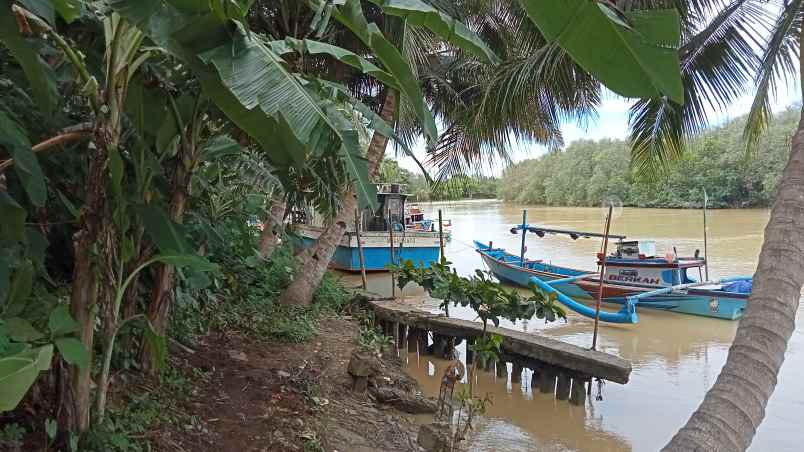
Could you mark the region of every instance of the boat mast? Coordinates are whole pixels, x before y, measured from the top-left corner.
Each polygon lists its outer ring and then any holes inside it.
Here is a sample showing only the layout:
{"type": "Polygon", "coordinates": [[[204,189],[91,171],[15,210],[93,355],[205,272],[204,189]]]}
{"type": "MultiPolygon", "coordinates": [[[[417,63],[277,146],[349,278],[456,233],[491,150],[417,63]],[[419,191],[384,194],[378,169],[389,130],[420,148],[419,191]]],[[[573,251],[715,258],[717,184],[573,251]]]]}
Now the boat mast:
{"type": "Polygon", "coordinates": [[[704,244],[705,278],[708,282],[709,279],[708,270],[708,264],[707,241],[707,212],[708,196],[706,191],[704,188],[703,219],[703,226],[704,244]]]}
{"type": "Polygon", "coordinates": [[[525,238],[527,230],[527,209],[523,210],[522,229],[521,252],[521,265],[524,269],[525,258],[524,260],[525,248],[525,238]]]}
{"type": "Polygon", "coordinates": [[[603,237],[603,252],[600,261],[600,277],[599,281],[598,292],[595,309],[595,317],[593,339],[591,350],[596,350],[596,344],[597,340],[601,305],[603,294],[604,277],[606,264],[608,240],[613,209],[613,205],[610,204],[605,224],[605,231],[603,237]]]}

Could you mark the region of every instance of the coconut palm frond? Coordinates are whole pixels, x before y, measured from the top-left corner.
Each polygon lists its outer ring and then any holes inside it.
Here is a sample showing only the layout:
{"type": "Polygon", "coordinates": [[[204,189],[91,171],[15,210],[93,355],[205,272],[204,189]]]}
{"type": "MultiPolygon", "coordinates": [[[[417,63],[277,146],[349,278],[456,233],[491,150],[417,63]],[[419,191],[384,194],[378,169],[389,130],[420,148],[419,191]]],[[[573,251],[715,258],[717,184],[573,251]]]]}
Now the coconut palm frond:
{"type": "Polygon", "coordinates": [[[793,0],[785,3],[773,25],[772,33],[763,47],[761,61],[755,82],[756,86],[756,93],[749,113],[744,131],[744,140],[749,151],[754,149],[761,135],[767,130],[768,124],[772,116],[770,99],[777,95],[777,84],[779,80],[792,81],[798,75],[799,47],[799,39],[802,23],[802,0],[793,0]]]}
{"type": "Polygon", "coordinates": [[[759,65],[759,60],[754,51],[755,45],[752,40],[767,23],[767,14],[764,9],[750,1],[734,1],[696,26],[700,31],[688,37],[680,50],[682,78],[685,88],[685,102],[683,106],[665,98],[643,99],[632,105],[629,117],[630,138],[632,142],[632,165],[638,174],[651,174],[663,171],[671,161],[682,154],[687,139],[708,126],[708,112],[712,110],[723,110],[744,93],[744,89],[759,65]]]}

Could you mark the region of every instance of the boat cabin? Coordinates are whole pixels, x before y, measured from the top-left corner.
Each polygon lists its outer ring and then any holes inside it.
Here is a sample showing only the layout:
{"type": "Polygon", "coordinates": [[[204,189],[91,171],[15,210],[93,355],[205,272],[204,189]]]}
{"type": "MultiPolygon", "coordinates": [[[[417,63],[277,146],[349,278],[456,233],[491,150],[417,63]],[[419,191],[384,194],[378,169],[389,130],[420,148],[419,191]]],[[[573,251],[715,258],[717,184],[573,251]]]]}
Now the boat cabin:
{"type": "MultiPolygon", "coordinates": [[[[693,257],[679,257],[673,252],[660,257],[656,255],[656,244],[652,241],[619,241],[616,250],[607,257],[604,278],[607,282],[654,287],[667,287],[675,285],[693,283],[703,280],[702,268],[706,265],[705,259],[699,256],[698,249],[693,257]]],[[[602,255],[598,253],[598,265],[602,264],[602,255]]]]}
{"type": "Polygon", "coordinates": [[[388,231],[388,224],[394,225],[395,231],[400,231],[404,228],[405,220],[405,204],[408,194],[404,193],[404,185],[396,183],[386,183],[382,184],[377,184],[377,196],[378,206],[374,211],[369,207],[365,208],[362,215],[362,231],[388,231]]]}

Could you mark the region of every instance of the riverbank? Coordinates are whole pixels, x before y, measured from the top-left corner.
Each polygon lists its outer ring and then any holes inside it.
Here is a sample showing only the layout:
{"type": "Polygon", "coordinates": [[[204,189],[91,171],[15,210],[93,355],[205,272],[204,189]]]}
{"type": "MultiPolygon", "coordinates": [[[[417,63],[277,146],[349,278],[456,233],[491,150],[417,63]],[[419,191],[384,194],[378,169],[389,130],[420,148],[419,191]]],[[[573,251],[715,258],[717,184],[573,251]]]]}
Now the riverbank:
{"type": "MultiPolygon", "coordinates": [[[[351,391],[352,381],[347,369],[351,354],[360,347],[361,326],[357,316],[328,315],[320,319],[319,332],[309,340],[299,343],[270,341],[236,330],[216,331],[198,339],[193,348],[178,346],[173,350],[168,369],[158,381],[134,372],[116,374],[116,390],[111,395],[111,416],[114,421],[94,430],[87,444],[90,450],[140,451],[145,450],[172,451],[215,450],[238,451],[419,451],[416,441],[419,424],[432,419],[431,415],[414,415],[394,408],[394,402],[380,403],[374,395],[378,388],[410,394],[412,400],[419,400],[416,410],[435,409],[435,402],[420,395],[416,381],[403,371],[400,359],[385,354],[378,362],[379,372],[373,379],[368,392],[351,391]]],[[[0,449],[17,451],[41,449],[47,438],[43,423],[31,423],[40,426],[16,443],[0,449]]]]}

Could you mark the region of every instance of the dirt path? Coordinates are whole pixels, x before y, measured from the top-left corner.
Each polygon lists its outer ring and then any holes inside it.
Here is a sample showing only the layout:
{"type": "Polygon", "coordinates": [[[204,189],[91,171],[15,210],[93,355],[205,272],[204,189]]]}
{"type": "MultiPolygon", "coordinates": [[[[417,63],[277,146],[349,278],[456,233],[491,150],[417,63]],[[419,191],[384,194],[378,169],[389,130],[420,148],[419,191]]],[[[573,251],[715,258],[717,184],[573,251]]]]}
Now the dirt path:
{"type": "MultiPolygon", "coordinates": [[[[187,411],[195,415],[194,425],[182,432],[162,431],[158,443],[159,450],[291,451],[419,451],[414,441],[418,427],[413,416],[374,402],[369,393],[357,394],[350,390],[351,382],[346,370],[358,330],[356,323],[349,318],[322,318],[319,335],[307,343],[287,344],[256,341],[238,334],[213,333],[197,345],[198,352],[181,356],[189,368],[201,369],[203,377],[194,382],[193,396],[186,404],[187,411]]],[[[382,367],[381,384],[408,389],[415,388],[415,381],[406,375],[394,359],[384,359],[382,367]]]]}

